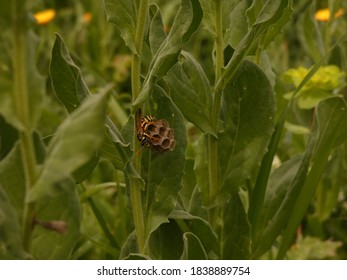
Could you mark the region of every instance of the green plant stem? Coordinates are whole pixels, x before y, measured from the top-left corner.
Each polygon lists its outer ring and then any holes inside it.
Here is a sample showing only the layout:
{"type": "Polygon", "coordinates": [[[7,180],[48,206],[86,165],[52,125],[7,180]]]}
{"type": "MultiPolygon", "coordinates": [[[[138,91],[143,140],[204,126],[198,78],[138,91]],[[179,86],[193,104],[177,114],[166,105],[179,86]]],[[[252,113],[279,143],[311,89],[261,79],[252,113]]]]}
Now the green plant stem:
{"type": "Polygon", "coordinates": [[[218,144],[217,140],[214,136],[210,135],[208,135],[208,154],[209,160],[208,164],[209,164],[208,168],[209,174],[209,178],[210,196],[209,200],[210,204],[213,203],[213,202],[217,195],[218,191],[218,144]]]}
{"type": "MultiPolygon", "coordinates": [[[[135,37],[135,45],[137,52],[137,54],[134,53],[132,59],[131,81],[132,87],[132,101],[134,102],[139,94],[141,89],[141,62],[142,52],[146,22],[148,14],[148,0],[141,0],[139,5],[135,37]]],[[[130,193],[132,208],[134,222],[137,239],[138,248],[140,253],[144,253],[145,242],[146,238],[145,233],[145,225],[142,204],[140,184],[138,179],[131,177],[129,178],[130,188],[130,193]]],[[[134,167],[140,175],[141,171],[141,157],[134,154],[132,162],[134,167]]],[[[140,146],[136,137],[136,133],[134,133],[133,145],[133,149],[136,153],[140,146]]],[[[136,117],[134,117],[134,127],[136,127],[136,117]]]]}
{"type": "MultiPolygon", "coordinates": [[[[14,24],[13,33],[13,57],[14,83],[13,100],[17,116],[22,125],[22,128],[19,133],[19,139],[22,161],[25,174],[26,184],[26,194],[30,191],[35,182],[37,177],[36,160],[30,121],[30,111],[28,89],[28,76],[26,64],[26,0],[14,0],[12,8],[14,24]]],[[[35,203],[25,203],[24,208],[22,229],[23,235],[23,246],[26,251],[30,252],[31,248],[32,234],[35,211],[35,203]]]]}
{"type": "Polygon", "coordinates": [[[224,57],[223,50],[223,35],[222,16],[223,18],[222,11],[222,0],[216,0],[215,3],[215,23],[216,37],[215,41],[216,47],[216,55],[215,76],[215,80],[216,84],[217,82],[220,78],[222,74],[222,70],[224,57]]]}
{"type": "MultiPolygon", "coordinates": [[[[208,141],[209,171],[210,203],[213,203],[217,195],[218,191],[218,145],[217,140],[214,136],[210,135],[208,137],[208,141]]],[[[222,19],[222,0],[215,0],[215,20],[216,42],[215,40],[216,48],[216,58],[215,73],[215,77],[216,83],[221,77],[224,57],[223,56],[223,42],[222,19]]],[[[217,127],[219,114],[219,109],[220,105],[217,106],[215,102],[220,103],[220,99],[214,98],[214,103],[212,111],[212,124],[215,131],[217,131],[217,127]]]]}

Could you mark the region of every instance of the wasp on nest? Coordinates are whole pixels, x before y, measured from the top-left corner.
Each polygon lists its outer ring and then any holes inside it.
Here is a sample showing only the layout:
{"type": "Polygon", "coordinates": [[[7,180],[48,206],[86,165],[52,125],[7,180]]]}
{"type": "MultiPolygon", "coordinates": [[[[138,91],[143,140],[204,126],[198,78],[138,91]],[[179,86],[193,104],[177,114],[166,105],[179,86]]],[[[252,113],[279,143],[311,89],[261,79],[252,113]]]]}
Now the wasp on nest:
{"type": "Polygon", "coordinates": [[[169,123],[164,119],[157,120],[152,116],[148,115],[142,117],[141,109],[138,109],[136,115],[137,133],[137,137],[143,147],[147,147],[162,153],[166,151],[173,151],[176,145],[176,142],[174,138],[174,134],[173,129],[169,127],[169,123]]]}

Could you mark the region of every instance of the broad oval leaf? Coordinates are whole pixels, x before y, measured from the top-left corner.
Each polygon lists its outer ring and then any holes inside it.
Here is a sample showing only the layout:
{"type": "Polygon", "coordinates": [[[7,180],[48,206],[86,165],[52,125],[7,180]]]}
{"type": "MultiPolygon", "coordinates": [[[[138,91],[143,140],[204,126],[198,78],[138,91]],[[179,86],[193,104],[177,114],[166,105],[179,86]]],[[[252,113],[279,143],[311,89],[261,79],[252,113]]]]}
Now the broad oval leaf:
{"type": "Polygon", "coordinates": [[[205,133],[211,134],[215,135],[210,118],[212,107],[212,93],[210,89],[210,84],[201,66],[193,57],[193,56],[186,52],[182,52],[182,59],[170,70],[165,78],[165,80],[170,90],[170,96],[186,118],[191,122],[198,127],[205,133]]]}
{"type": "Polygon", "coordinates": [[[222,187],[222,195],[238,188],[254,175],[267,149],[274,128],[275,106],[274,92],[268,79],[264,73],[258,66],[251,62],[245,61],[234,81],[228,85],[223,94],[222,117],[224,124],[224,130],[218,134],[218,151],[220,167],[220,184],[222,187]]]}
{"type": "Polygon", "coordinates": [[[139,5],[139,0],[132,1],[126,0],[104,0],[107,17],[108,21],[113,23],[117,26],[121,33],[121,35],[127,45],[133,53],[138,54],[138,51],[135,46],[136,25],[137,21],[137,13],[139,5]]]}
{"type": "Polygon", "coordinates": [[[63,104],[69,113],[73,112],[81,103],[86,97],[90,95],[89,91],[82,77],[81,71],[75,64],[71,58],[63,40],[58,33],[56,37],[52,50],[52,56],[50,66],[50,74],[54,91],[57,97],[63,104]]]}
{"type": "Polygon", "coordinates": [[[142,176],[146,183],[146,200],[144,204],[146,208],[146,235],[148,239],[150,234],[163,223],[168,221],[168,215],[174,208],[177,202],[178,193],[181,187],[181,182],[183,175],[185,159],[185,151],[187,139],[185,123],[182,115],[172,101],[167,97],[162,89],[156,86],[152,93],[152,100],[150,104],[152,114],[158,119],[166,119],[173,130],[176,143],[174,151],[159,154],[158,152],[145,149],[142,150],[142,176]]]}
{"type": "MultiPolygon", "coordinates": [[[[79,107],[85,98],[91,95],[90,94],[87,86],[84,81],[80,70],[73,61],[67,49],[63,40],[57,33],[56,38],[52,51],[52,57],[50,65],[50,74],[53,87],[57,97],[63,104],[69,113],[71,113],[79,107]]],[[[100,150],[100,155],[110,160],[116,169],[123,170],[130,160],[130,152],[129,145],[126,144],[120,132],[107,115],[105,120],[106,128],[106,136],[100,150]]],[[[94,163],[99,156],[99,155],[94,155],[94,163]]],[[[89,164],[90,165],[94,164],[92,160],[89,164]]],[[[82,180],[84,176],[79,176],[82,180]]]]}
{"type": "Polygon", "coordinates": [[[150,5],[150,19],[151,21],[149,29],[149,44],[151,51],[152,55],[155,55],[158,51],[161,45],[165,40],[167,36],[164,29],[164,26],[162,18],[159,7],[155,4],[151,4],[153,5],[150,5]]]}
{"type": "Polygon", "coordinates": [[[44,162],[41,173],[36,183],[27,196],[27,202],[34,201],[47,195],[51,195],[55,193],[55,184],[58,182],[67,178],[75,171],[90,159],[96,152],[102,142],[104,133],[104,121],[108,98],[108,94],[92,95],[61,124],[56,133],[49,144],[47,152],[47,156],[44,162]]]}

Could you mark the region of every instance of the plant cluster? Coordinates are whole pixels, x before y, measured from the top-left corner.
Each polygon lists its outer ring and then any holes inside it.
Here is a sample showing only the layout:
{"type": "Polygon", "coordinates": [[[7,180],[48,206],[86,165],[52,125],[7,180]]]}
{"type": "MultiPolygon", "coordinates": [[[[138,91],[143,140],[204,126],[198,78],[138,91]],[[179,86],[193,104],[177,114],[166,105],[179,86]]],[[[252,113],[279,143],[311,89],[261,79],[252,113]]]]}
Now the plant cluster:
{"type": "Polygon", "coordinates": [[[0,24],[9,27],[0,38],[0,259],[307,259],[346,258],[347,239],[346,224],[347,171],[346,38],[345,2],[338,0],[327,0],[328,19],[323,12],[316,13],[320,7],[310,1],[244,0],[184,0],[180,1],[112,0],[83,2],[53,1],[46,12],[31,14],[45,4],[27,0],[16,0],[0,3],[0,24]]]}

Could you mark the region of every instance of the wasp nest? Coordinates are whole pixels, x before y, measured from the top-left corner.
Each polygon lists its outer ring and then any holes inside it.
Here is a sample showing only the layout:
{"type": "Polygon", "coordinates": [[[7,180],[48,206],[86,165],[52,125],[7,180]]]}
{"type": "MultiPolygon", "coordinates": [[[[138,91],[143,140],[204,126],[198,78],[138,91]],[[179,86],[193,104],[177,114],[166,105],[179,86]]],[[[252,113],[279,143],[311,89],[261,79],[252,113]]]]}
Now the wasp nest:
{"type": "Polygon", "coordinates": [[[160,119],[162,120],[156,120],[147,127],[147,132],[151,140],[150,139],[151,144],[151,148],[161,153],[165,152],[166,151],[173,151],[176,145],[176,142],[174,138],[174,133],[172,128],[170,128],[168,122],[164,119],[160,119]]]}

